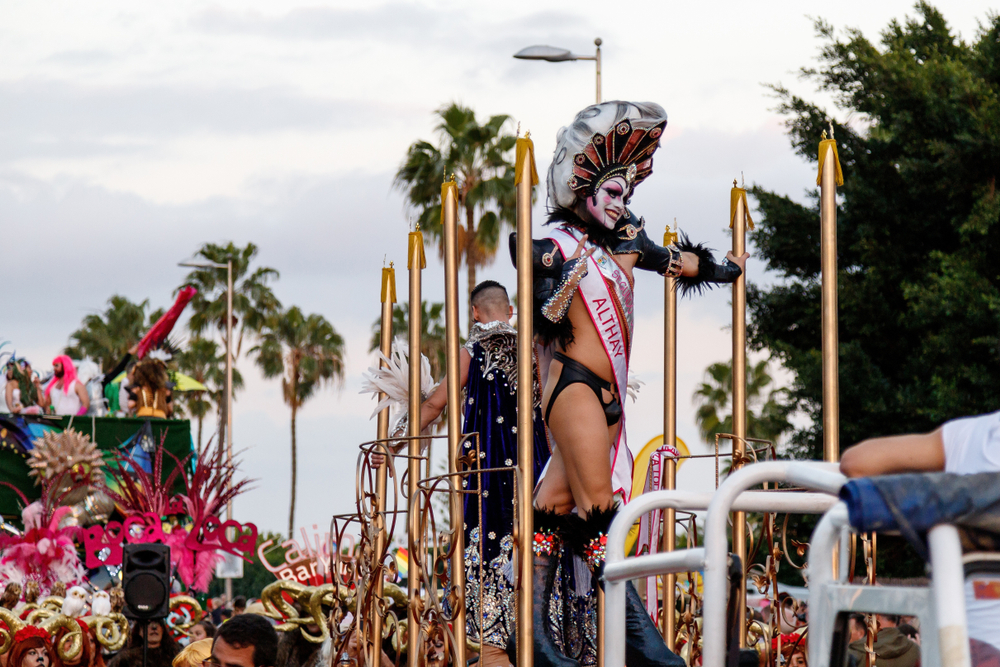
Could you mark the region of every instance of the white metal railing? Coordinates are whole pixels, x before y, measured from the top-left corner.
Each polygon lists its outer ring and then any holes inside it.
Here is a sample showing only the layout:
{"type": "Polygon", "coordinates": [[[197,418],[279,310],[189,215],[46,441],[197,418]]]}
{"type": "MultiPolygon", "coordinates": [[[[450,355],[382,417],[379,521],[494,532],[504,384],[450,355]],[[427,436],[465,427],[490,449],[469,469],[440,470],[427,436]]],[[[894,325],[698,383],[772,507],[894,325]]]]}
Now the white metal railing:
{"type": "Polygon", "coordinates": [[[833,576],[833,547],[849,531],[848,511],[845,503],[839,502],[826,512],[816,527],[811,538],[808,567],[809,581],[809,663],[818,666],[826,665],[830,660],[834,648],[832,644],[838,615],[847,612],[913,615],[920,617],[921,635],[921,664],[925,667],[970,667],[970,657],[964,594],[965,589],[961,547],[957,529],[951,525],[943,524],[930,529],[928,537],[932,575],[930,588],[913,587],[853,585],[847,583],[846,569],[841,566],[838,578],[833,576]]]}
{"type": "Polygon", "coordinates": [[[836,463],[769,461],[749,465],[731,474],[714,494],[676,491],[661,491],[640,496],[620,510],[610,528],[606,550],[605,581],[605,624],[604,667],[623,667],[625,656],[625,583],[630,578],[696,570],[704,570],[703,641],[703,667],[723,667],[726,653],[726,618],[729,551],[726,527],[730,511],[797,513],[823,513],[837,502],[835,495],[846,480],[838,471],[836,463]],[[626,559],[624,549],[626,536],[637,518],[650,511],[662,508],[693,510],[708,509],[704,547],[652,554],[626,559]],[[789,482],[820,493],[747,491],[752,487],[765,482],[789,482]]]}

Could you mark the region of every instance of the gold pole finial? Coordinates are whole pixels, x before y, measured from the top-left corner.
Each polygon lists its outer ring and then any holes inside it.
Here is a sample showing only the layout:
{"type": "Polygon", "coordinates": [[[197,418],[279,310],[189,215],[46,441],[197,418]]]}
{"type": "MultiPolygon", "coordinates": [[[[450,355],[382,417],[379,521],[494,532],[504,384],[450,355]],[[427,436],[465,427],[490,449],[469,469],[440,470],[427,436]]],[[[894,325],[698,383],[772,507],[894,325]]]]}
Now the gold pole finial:
{"type": "Polygon", "coordinates": [[[734,178],[733,182],[733,186],[734,188],[737,187],[738,183],[738,180],[734,178]]]}
{"type": "Polygon", "coordinates": [[[821,134],[821,140],[825,141],[828,137],[827,131],[824,129],[821,134]]]}

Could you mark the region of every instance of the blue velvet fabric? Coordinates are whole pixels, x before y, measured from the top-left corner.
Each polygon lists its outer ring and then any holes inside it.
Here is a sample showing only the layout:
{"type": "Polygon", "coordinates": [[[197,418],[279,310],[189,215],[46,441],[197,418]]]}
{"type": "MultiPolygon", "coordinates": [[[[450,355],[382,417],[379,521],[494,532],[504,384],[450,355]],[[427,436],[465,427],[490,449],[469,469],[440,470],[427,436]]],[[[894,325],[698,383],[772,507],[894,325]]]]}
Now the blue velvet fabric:
{"type": "MultiPolygon", "coordinates": [[[[504,649],[513,626],[513,589],[511,583],[515,486],[513,470],[469,474],[463,483],[467,491],[481,489],[481,496],[470,494],[465,496],[465,554],[468,608],[467,615],[470,635],[478,638],[480,619],[479,599],[481,595],[484,643],[504,649]]],[[[516,335],[510,327],[485,333],[481,332],[467,348],[472,356],[464,401],[464,433],[479,433],[478,456],[475,438],[470,438],[463,446],[463,455],[479,462],[470,466],[475,470],[517,467],[517,400],[515,386],[508,375],[516,375],[516,335]]],[[[538,478],[550,454],[540,409],[535,407],[533,435],[534,481],[538,478]]],[[[537,378],[533,383],[537,392],[537,378]]]]}
{"type": "Polygon", "coordinates": [[[925,535],[928,530],[937,524],[950,523],[969,529],[1000,534],[1000,473],[982,473],[966,475],[951,473],[914,473],[860,478],[847,482],[840,491],[840,497],[847,504],[851,525],[860,532],[900,531],[922,554],[926,555],[925,535]]]}

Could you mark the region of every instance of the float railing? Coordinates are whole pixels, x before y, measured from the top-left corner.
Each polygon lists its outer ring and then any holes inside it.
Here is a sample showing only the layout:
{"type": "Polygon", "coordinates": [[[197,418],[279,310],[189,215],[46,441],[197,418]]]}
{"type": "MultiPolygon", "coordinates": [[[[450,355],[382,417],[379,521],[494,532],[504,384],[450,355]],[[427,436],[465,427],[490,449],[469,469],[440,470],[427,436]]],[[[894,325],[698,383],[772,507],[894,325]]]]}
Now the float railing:
{"type": "Polygon", "coordinates": [[[625,658],[625,583],[630,578],[704,569],[703,645],[703,667],[723,667],[726,653],[726,614],[729,553],[726,526],[730,511],[822,514],[837,502],[835,495],[846,480],[837,470],[837,463],[770,461],[749,465],[731,474],[714,494],[677,491],[662,491],[639,496],[619,511],[609,530],[604,574],[606,611],[605,618],[604,667],[623,667],[625,658]],[[638,516],[658,508],[667,508],[691,510],[708,509],[704,547],[625,558],[624,546],[627,535],[638,516]],[[752,487],[765,482],[788,482],[819,493],[748,491],[752,487]]]}
{"type": "Polygon", "coordinates": [[[910,615],[920,618],[921,638],[921,664],[925,667],[970,667],[970,657],[964,594],[965,586],[961,546],[957,529],[949,524],[938,525],[927,533],[932,574],[930,587],[873,586],[848,584],[844,567],[834,578],[833,552],[836,542],[850,531],[847,505],[840,501],[825,513],[813,532],[809,556],[809,607],[810,619],[809,664],[820,666],[842,661],[845,641],[841,633],[837,633],[838,617],[847,612],[910,615]]]}

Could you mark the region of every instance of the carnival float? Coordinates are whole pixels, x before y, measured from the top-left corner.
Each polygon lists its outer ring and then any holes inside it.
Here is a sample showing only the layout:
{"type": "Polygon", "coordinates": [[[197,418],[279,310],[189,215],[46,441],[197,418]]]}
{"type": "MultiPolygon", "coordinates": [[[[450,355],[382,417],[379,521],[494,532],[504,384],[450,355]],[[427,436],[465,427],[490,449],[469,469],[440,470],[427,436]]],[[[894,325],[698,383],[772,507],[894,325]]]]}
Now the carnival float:
{"type": "MultiPolygon", "coordinates": [[[[260,592],[261,610],[279,629],[322,647],[325,663],[463,665],[495,648],[517,665],[780,666],[805,653],[812,665],[843,665],[847,613],[906,614],[920,618],[924,667],[969,665],[961,549],[956,525],[990,525],[970,508],[932,515],[911,504],[900,514],[884,501],[889,491],[847,481],[838,468],[836,192],[842,180],[833,130],[818,141],[822,249],[823,461],[777,461],[774,443],[754,438],[747,428],[745,236],[752,225],[744,189],[735,180],[729,193],[732,251],[724,264],[668,226],[659,245],[659,229],[623,208],[633,188],[648,177],[667,117],[655,103],[608,102],[588,107],[560,134],[548,180],[549,197],[567,211],[547,238],[538,241],[531,207],[538,179],[530,134],[516,138],[516,229],[510,255],[517,268],[517,330],[500,320],[479,321],[465,348],[459,344],[458,191],[451,176],[441,183],[447,371],[436,386],[425,359],[411,359],[420,348],[424,241],[419,227],[408,233],[408,332],[393,332],[396,268],[382,268],[379,366],[369,370],[367,390],[376,394],[377,436],[357,451],[355,508],[333,516],[328,534],[304,539],[284,565],[268,564],[254,525],[222,517],[227,504],[246,487],[224,443],[195,454],[177,425],[126,420],[111,426],[96,416],[64,421],[24,416],[0,423],[5,475],[4,516],[18,506],[21,527],[4,524],[0,561],[0,655],[39,633],[52,638],[61,659],[77,658],[88,635],[107,650],[121,649],[129,632],[119,575],[126,544],[165,544],[178,590],[169,601],[171,631],[182,637],[203,613],[198,600],[225,555],[266,562],[276,580],[260,592]],[[732,431],[715,439],[715,470],[727,459],[732,470],[713,492],[676,491],[678,469],[688,458],[676,437],[677,301],[680,292],[697,292],[713,283],[732,286],[732,431]],[[655,271],[664,277],[664,434],[633,461],[624,436],[623,401],[629,390],[628,359],[632,325],[631,268],[655,271]],[[563,427],[551,407],[560,391],[582,391],[572,383],[587,384],[599,400],[599,425],[612,427],[611,460],[598,457],[606,474],[591,511],[573,493],[576,513],[540,502],[565,473],[545,465],[543,418],[557,435],[563,427]],[[915,534],[933,567],[929,585],[875,587],[877,532],[889,530],[915,534]],[[597,384],[569,358],[549,355],[537,341],[569,341],[557,325],[578,316],[591,318],[614,383],[597,384]],[[779,594],[779,569],[799,570],[809,591],[798,601],[779,594]],[[451,408],[443,413],[443,434],[429,433],[422,411],[435,395],[451,408]],[[542,398],[553,358],[576,375],[542,398]],[[810,539],[789,529],[794,514],[819,518],[810,539]],[[431,474],[433,447],[446,447],[448,471],[431,474]],[[493,393],[466,392],[465,374],[491,384],[493,393]],[[474,431],[467,428],[482,402],[497,401],[474,431]],[[768,601],[769,618],[756,618],[747,598],[768,601]],[[132,428],[128,438],[101,434],[111,428],[132,428]],[[594,206],[591,223],[572,215],[594,206]],[[621,256],[639,257],[626,271],[621,256]]],[[[869,626],[867,662],[873,664],[873,631],[869,626]]],[[[919,482],[933,493],[933,474],[919,482]]]]}

